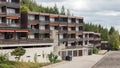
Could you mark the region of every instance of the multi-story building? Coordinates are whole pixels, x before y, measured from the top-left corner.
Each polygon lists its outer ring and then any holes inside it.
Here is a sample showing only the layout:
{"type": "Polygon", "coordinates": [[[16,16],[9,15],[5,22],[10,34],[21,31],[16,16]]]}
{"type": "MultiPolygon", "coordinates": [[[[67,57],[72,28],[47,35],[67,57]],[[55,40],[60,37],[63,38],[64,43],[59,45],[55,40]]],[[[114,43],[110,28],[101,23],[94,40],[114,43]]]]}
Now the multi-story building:
{"type": "Polygon", "coordinates": [[[86,47],[95,47],[99,48],[101,44],[101,34],[100,33],[90,32],[83,32],[83,46],[86,47]]]}
{"type": "Polygon", "coordinates": [[[0,39],[4,39],[0,41],[4,42],[4,40],[6,44],[7,43],[6,40],[12,40],[12,39],[16,40],[24,38],[27,38],[28,30],[22,30],[21,27],[20,18],[21,20],[20,11],[20,0],[0,0],[0,39]]]}
{"type": "Polygon", "coordinates": [[[45,40],[46,39],[50,40],[51,36],[51,31],[57,30],[58,32],[58,42],[59,40],[58,44],[55,45],[60,46],[64,45],[63,46],[64,48],[64,46],[66,47],[61,50],[59,46],[58,49],[58,50],[62,51],[58,54],[62,53],[61,55],[63,56],[63,57],[67,55],[71,55],[73,51],[74,51],[74,49],[76,54],[74,54],[75,56],[79,51],[79,56],[81,56],[82,50],[81,52],[82,48],[81,50],[82,46],[81,48],[82,44],[82,40],[83,36],[82,38],[83,26],[83,17],[70,16],[55,14],[44,13],[34,12],[24,12],[21,14],[22,20],[21,18],[22,27],[23,29],[27,29],[31,32],[30,33],[28,36],[29,39],[41,39],[45,40]],[[62,55],[63,53],[63,51],[67,52],[63,55],[62,55]],[[76,53],[76,50],[80,50],[78,51],[76,53]],[[69,52],[69,50],[72,51],[72,52],[69,52]]]}
{"type": "MultiPolygon", "coordinates": [[[[39,39],[29,39],[32,38],[31,33],[35,33],[30,30],[27,29],[22,27],[24,26],[21,23],[21,19],[20,4],[20,0],[0,0],[0,53],[8,53],[10,61],[11,60],[15,60],[15,56],[11,56],[10,52],[14,49],[20,46],[21,47],[25,48],[26,52],[24,56],[21,57],[21,60],[28,61],[34,61],[33,58],[34,58],[34,54],[37,54],[39,61],[44,62],[44,61],[48,61],[48,59],[43,59],[42,56],[43,54],[46,55],[50,53],[51,52],[53,52],[53,44],[54,46],[53,36],[51,36],[51,39],[45,39],[49,37],[48,32],[46,33],[44,37],[47,37],[44,39],[45,38],[39,39]]],[[[55,32],[53,33],[52,31],[53,35],[55,32]]]]}
{"type": "Polygon", "coordinates": [[[30,12],[24,12],[23,14],[22,12],[21,18],[22,16],[21,24],[22,22],[22,27],[23,29],[27,29],[31,32],[30,33],[28,36],[29,39],[50,39],[51,37],[51,31],[57,30],[58,32],[59,43],[58,45],[62,44],[64,43],[66,47],[74,46],[78,45],[82,45],[82,39],[83,23],[83,19],[82,17],[68,16],[63,15],[51,14],[46,13],[30,12]]]}

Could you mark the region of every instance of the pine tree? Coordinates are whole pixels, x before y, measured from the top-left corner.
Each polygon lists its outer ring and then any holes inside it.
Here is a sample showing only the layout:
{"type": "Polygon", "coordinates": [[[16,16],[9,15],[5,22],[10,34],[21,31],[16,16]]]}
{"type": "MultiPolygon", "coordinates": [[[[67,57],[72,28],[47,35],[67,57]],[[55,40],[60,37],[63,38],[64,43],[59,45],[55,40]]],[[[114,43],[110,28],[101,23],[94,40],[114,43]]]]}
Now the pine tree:
{"type": "Polygon", "coordinates": [[[71,14],[70,15],[70,11],[71,10],[67,9],[67,15],[70,16],[71,14]]]}
{"type": "Polygon", "coordinates": [[[53,8],[55,14],[59,14],[59,11],[56,4],[55,5],[53,8]]]}
{"type": "Polygon", "coordinates": [[[61,11],[61,13],[59,14],[65,15],[65,10],[64,6],[62,6],[61,11]]]}

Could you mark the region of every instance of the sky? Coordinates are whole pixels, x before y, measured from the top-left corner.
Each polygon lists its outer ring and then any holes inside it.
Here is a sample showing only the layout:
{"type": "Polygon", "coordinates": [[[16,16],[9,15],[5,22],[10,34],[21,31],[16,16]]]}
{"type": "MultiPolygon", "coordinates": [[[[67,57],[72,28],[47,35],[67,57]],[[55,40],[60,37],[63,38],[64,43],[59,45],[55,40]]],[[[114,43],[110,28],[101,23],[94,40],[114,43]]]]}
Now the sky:
{"type": "Polygon", "coordinates": [[[101,24],[102,26],[108,28],[109,30],[111,26],[114,26],[116,30],[118,30],[120,34],[120,0],[34,0],[39,4],[40,4],[44,6],[48,6],[52,7],[56,4],[60,10],[61,8],[61,6],[64,5],[66,9],[70,9],[71,13],[72,13],[76,16],[79,16],[84,17],[85,24],[86,23],[101,24]]]}

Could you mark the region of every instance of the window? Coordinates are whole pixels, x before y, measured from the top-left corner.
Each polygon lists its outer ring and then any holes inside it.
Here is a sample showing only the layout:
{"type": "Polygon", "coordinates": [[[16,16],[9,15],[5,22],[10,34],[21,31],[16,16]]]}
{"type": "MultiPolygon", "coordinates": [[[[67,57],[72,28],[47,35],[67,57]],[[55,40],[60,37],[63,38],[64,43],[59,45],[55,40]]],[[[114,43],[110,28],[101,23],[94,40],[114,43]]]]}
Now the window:
{"type": "Polygon", "coordinates": [[[28,20],[35,20],[35,16],[33,15],[29,15],[28,18],[28,20]]]}
{"type": "Polygon", "coordinates": [[[14,15],[15,13],[15,9],[7,8],[7,14],[13,13],[14,15]]]}
{"type": "Polygon", "coordinates": [[[50,21],[51,23],[56,21],[55,20],[54,18],[50,18],[50,21]]]}
{"type": "Polygon", "coordinates": [[[7,19],[7,24],[15,24],[15,20],[11,19],[7,19]]]}
{"type": "Polygon", "coordinates": [[[11,4],[12,0],[6,0],[6,2],[10,2],[11,4]]]}
{"type": "Polygon", "coordinates": [[[45,21],[45,17],[44,16],[40,16],[39,19],[41,21],[45,21]]]}

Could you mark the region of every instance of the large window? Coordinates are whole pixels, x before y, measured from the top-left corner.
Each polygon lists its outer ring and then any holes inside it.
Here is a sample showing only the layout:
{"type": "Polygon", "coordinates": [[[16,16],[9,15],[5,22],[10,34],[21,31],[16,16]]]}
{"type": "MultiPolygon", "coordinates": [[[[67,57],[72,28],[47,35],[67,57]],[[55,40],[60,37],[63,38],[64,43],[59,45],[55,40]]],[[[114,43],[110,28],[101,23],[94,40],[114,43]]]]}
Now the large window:
{"type": "Polygon", "coordinates": [[[7,8],[7,14],[13,13],[14,15],[15,13],[15,9],[9,8],[7,8]]]}
{"type": "Polygon", "coordinates": [[[15,24],[15,20],[11,19],[7,19],[7,24],[15,24]]]}
{"type": "Polygon", "coordinates": [[[29,15],[28,18],[28,20],[35,20],[35,16],[33,15],[29,15]]]}

